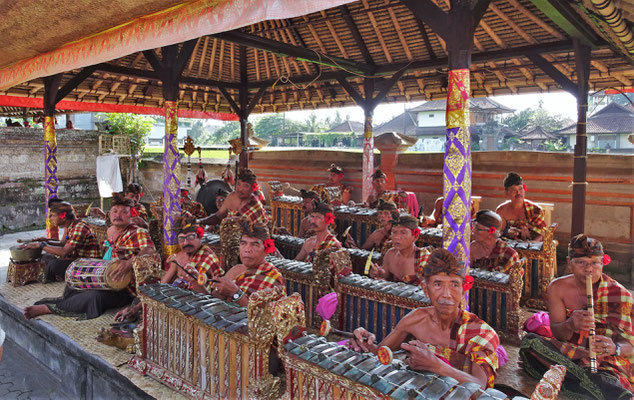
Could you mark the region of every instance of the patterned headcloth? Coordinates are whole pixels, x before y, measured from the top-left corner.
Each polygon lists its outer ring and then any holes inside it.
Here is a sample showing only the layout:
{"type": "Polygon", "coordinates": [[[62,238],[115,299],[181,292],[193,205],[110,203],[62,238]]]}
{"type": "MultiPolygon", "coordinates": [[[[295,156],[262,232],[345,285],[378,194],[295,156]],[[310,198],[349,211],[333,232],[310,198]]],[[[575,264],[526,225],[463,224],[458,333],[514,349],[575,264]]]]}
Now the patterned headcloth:
{"type": "Polygon", "coordinates": [[[197,232],[200,225],[197,223],[197,219],[190,213],[186,211],[182,211],[180,216],[175,218],[174,229],[177,233],[177,234],[193,232],[197,232]]]}
{"type": "Polygon", "coordinates": [[[569,244],[568,249],[568,255],[571,259],[573,258],[584,257],[603,256],[604,252],[601,242],[595,239],[588,237],[584,234],[578,234],[572,238],[569,244]]]}
{"type": "Polygon", "coordinates": [[[484,226],[488,228],[493,227],[499,230],[501,226],[502,220],[500,216],[496,213],[490,210],[485,209],[477,212],[475,217],[475,221],[484,226]]]}
{"type": "Polygon", "coordinates": [[[237,180],[252,184],[256,183],[257,179],[257,177],[253,172],[252,170],[244,168],[241,168],[238,173],[237,180]]]}
{"type": "Polygon", "coordinates": [[[330,167],[327,171],[330,172],[337,174],[343,174],[343,169],[339,166],[335,165],[337,164],[332,163],[330,167]]]}
{"type": "Polygon", "coordinates": [[[518,174],[514,172],[509,172],[511,173],[508,173],[503,182],[505,190],[512,186],[521,185],[523,184],[523,180],[521,176],[518,174]]]}
{"type": "Polygon", "coordinates": [[[383,178],[384,180],[386,177],[386,175],[379,169],[377,169],[371,176],[373,181],[379,179],[383,178]]]}
{"type": "Polygon", "coordinates": [[[242,229],[242,235],[252,238],[256,238],[262,240],[263,242],[270,238],[270,233],[268,228],[266,225],[259,223],[251,224],[249,220],[244,219],[241,223],[242,229]]]}
{"type": "Polygon", "coordinates": [[[456,258],[448,251],[446,249],[438,248],[433,251],[429,256],[427,261],[418,273],[424,278],[428,278],[439,273],[446,273],[447,275],[454,274],[464,277],[464,270],[463,263],[458,262],[456,258]]]}
{"type": "Polygon", "coordinates": [[[334,210],[332,206],[327,203],[323,202],[321,202],[316,205],[313,209],[312,213],[319,213],[323,215],[325,215],[328,213],[334,214],[334,210]]]}
{"type": "Polygon", "coordinates": [[[117,206],[117,205],[129,207],[134,207],[134,203],[133,200],[126,198],[123,193],[119,192],[118,193],[114,192],[113,191],[112,197],[112,201],[111,206],[117,206]]]}
{"type": "Polygon", "coordinates": [[[300,196],[304,199],[308,198],[313,199],[319,199],[319,195],[314,191],[310,190],[308,191],[304,189],[301,189],[300,192],[300,196]]]}
{"type": "Polygon", "coordinates": [[[414,217],[408,214],[402,214],[398,216],[398,218],[392,221],[392,225],[393,227],[400,226],[405,227],[413,231],[414,229],[418,228],[418,220],[414,217]]]}
{"type": "Polygon", "coordinates": [[[138,195],[142,192],[142,188],[139,184],[135,183],[130,183],[126,188],[124,193],[132,193],[136,195],[138,195]]]}

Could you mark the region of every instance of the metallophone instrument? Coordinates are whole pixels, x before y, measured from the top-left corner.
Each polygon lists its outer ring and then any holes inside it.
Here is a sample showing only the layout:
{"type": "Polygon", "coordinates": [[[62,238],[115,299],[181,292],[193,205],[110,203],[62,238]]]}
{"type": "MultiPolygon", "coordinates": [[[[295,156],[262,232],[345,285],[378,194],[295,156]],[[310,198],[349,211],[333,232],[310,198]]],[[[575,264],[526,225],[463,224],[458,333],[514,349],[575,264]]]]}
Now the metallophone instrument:
{"type": "Polygon", "coordinates": [[[242,399],[272,396],[279,391],[279,380],[269,373],[269,352],[275,336],[289,333],[283,330],[289,325],[303,326],[303,313],[296,312],[301,304],[296,295],[284,298],[282,291],[271,289],[257,292],[250,297],[248,307],[244,307],[209,296],[160,283],[142,286],[139,291],[143,307],[143,325],[136,333],[136,354],[128,363],[133,369],[179,391],[191,399],[227,398],[242,399]],[[285,307],[281,312],[276,305],[288,299],[294,300],[294,308],[285,307]]]}
{"type": "MultiPolygon", "coordinates": [[[[543,237],[543,242],[519,241],[507,239],[506,243],[517,251],[520,257],[526,259],[523,291],[522,294],[522,305],[526,304],[527,306],[542,309],[546,309],[546,303],[544,299],[549,283],[554,279],[556,268],[556,253],[557,241],[553,240],[553,237],[557,224],[553,223],[546,231],[543,237]]],[[[430,246],[442,247],[442,228],[421,228],[421,233],[417,242],[418,247],[430,246]]]]}
{"type": "Polygon", "coordinates": [[[442,376],[429,372],[419,372],[408,368],[404,362],[396,360],[387,365],[381,364],[375,355],[368,353],[359,353],[315,335],[306,335],[297,339],[286,342],[283,346],[282,358],[285,364],[286,376],[286,397],[290,399],[384,399],[388,398],[401,399],[427,399],[466,400],[474,396],[480,400],[507,399],[506,394],[494,389],[482,390],[478,384],[472,383],[461,384],[453,378],[442,376]]]}
{"type": "Polygon", "coordinates": [[[274,227],[285,227],[292,235],[297,236],[299,232],[301,221],[306,214],[301,206],[303,206],[301,197],[295,196],[282,195],[271,199],[271,210],[274,227]]]}

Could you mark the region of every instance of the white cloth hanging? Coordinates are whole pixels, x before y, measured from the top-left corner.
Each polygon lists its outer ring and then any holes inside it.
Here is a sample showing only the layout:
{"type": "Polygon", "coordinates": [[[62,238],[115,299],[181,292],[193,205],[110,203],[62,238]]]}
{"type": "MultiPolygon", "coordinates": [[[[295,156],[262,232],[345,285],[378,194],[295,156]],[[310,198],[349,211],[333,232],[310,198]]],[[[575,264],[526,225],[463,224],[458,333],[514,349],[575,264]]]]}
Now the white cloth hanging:
{"type": "Polygon", "coordinates": [[[123,186],[119,163],[120,155],[103,155],[97,157],[96,164],[96,174],[100,197],[105,198],[111,198],[113,192],[123,192],[123,186]]]}

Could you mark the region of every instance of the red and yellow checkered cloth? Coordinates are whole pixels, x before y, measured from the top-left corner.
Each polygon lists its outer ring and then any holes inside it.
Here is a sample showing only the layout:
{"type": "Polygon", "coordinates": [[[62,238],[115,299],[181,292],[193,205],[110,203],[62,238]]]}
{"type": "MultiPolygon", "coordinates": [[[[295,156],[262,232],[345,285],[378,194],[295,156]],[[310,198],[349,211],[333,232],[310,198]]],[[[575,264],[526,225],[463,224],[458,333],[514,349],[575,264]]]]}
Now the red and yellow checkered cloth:
{"type": "Polygon", "coordinates": [[[138,254],[143,249],[149,247],[154,248],[154,244],[147,230],[130,224],[116,239],[111,245],[112,251],[112,259],[117,260],[126,260],[138,254]]]}
{"type": "Polygon", "coordinates": [[[259,223],[266,225],[269,225],[270,218],[264,207],[260,201],[252,194],[250,201],[244,205],[242,207],[238,212],[230,211],[228,214],[229,217],[234,216],[246,216],[252,224],[259,223]]]}
{"type": "Polygon", "coordinates": [[[74,250],[66,257],[71,259],[78,258],[101,258],[101,251],[96,237],[92,232],[88,224],[81,220],[75,219],[66,229],[66,243],[75,246],[74,250]]]}
{"type": "Polygon", "coordinates": [[[253,293],[257,291],[275,287],[280,287],[285,291],[285,281],[278,269],[269,262],[264,262],[263,264],[259,265],[255,272],[251,272],[247,271],[236,278],[234,282],[241,290],[249,296],[253,293]]]}
{"type": "Polygon", "coordinates": [[[537,204],[525,199],[524,201],[525,219],[519,220],[508,220],[509,226],[521,229],[523,227],[527,227],[531,233],[531,237],[542,235],[544,235],[547,228],[542,208],[537,204]]]}
{"type": "Polygon", "coordinates": [[[520,258],[518,253],[503,240],[498,239],[495,246],[488,257],[481,258],[475,261],[472,266],[474,268],[480,268],[493,271],[508,273],[510,272],[510,268],[518,262],[520,258]]]}
{"type": "Polygon", "coordinates": [[[313,251],[309,253],[308,258],[307,256],[306,262],[312,262],[317,252],[328,249],[333,247],[340,248],[342,247],[341,243],[338,240],[334,235],[329,232],[325,237],[324,240],[317,244],[317,245],[313,251]]]}

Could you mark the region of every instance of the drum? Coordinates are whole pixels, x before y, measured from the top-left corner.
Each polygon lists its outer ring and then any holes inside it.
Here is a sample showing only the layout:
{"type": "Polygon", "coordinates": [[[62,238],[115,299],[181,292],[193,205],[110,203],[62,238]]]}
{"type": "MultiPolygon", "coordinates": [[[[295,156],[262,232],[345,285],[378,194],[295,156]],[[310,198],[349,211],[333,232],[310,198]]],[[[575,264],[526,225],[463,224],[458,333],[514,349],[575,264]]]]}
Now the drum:
{"type": "Polygon", "coordinates": [[[132,270],[121,280],[112,280],[109,275],[111,271],[117,267],[119,260],[113,260],[94,259],[86,258],[80,258],[71,263],[66,272],[66,282],[68,286],[76,290],[110,290],[117,291],[126,288],[130,283],[132,276],[132,270]]]}

